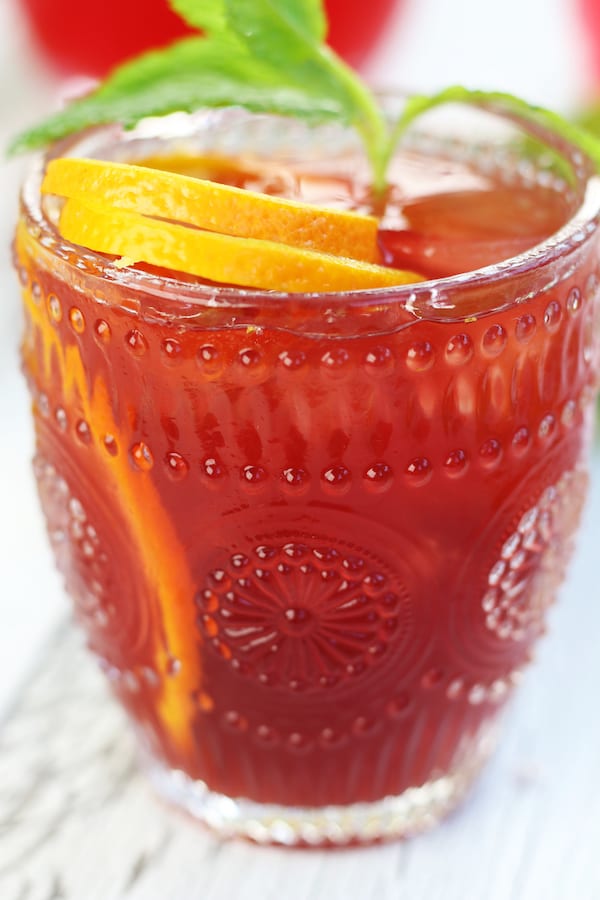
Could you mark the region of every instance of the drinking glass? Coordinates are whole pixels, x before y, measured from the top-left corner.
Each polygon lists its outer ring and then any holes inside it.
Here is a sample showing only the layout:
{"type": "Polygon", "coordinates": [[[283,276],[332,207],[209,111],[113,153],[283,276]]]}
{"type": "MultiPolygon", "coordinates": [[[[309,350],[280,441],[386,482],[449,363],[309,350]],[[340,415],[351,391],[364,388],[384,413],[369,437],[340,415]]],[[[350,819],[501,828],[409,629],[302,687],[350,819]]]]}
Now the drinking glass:
{"type": "MultiPolygon", "coordinates": [[[[26,310],[22,360],[31,391],[36,435],[35,473],[52,546],[90,647],[136,731],[142,762],[159,791],[223,834],[291,845],[342,844],[412,834],[434,823],[460,800],[491,750],[500,714],[527,664],[565,570],[584,498],[599,360],[599,184],[592,167],[577,150],[538,130],[546,148],[538,152],[525,122],[481,111],[414,128],[401,152],[421,162],[455,160],[513,187],[555,186],[569,205],[570,219],[557,233],[520,256],[461,275],[388,289],[328,294],[289,294],[206,284],[169,271],[115,267],[109,258],[63,241],[56,227],[57,200],[40,198],[41,163],[24,186],[14,251],[26,310]],[[559,149],[575,173],[570,180],[548,148],[559,149]]],[[[338,174],[361,152],[347,132],[226,110],[148,121],[129,133],[106,127],[69,139],[50,153],[133,161],[172,153],[254,158],[280,176],[295,165],[338,174]]]]}

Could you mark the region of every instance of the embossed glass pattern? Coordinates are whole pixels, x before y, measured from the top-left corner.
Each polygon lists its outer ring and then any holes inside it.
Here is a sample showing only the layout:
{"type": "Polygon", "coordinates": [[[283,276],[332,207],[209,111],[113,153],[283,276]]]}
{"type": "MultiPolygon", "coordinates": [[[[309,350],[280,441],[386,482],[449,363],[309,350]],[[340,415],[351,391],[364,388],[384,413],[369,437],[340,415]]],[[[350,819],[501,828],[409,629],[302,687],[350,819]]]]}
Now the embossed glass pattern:
{"type": "MultiPolygon", "coordinates": [[[[527,663],[565,569],[586,488],[585,465],[599,360],[598,186],[581,168],[575,190],[577,213],[561,233],[523,256],[473,273],[400,289],[331,296],[286,296],[189,284],[158,274],[119,272],[99,257],[62,243],[38,201],[36,177],[26,187],[16,250],[25,306],[24,365],[32,393],[36,434],[35,470],[52,546],[92,650],[133,722],[153,777],[162,790],[223,832],[286,843],[333,843],[412,833],[453,806],[483,762],[495,720],[527,663]]],[[[221,152],[246,141],[269,159],[273,130],[252,120],[215,113],[193,121],[200,140],[221,152]]],[[[85,140],[79,152],[108,152],[122,158],[156,149],[156,139],[100,133],[85,140]]],[[[480,161],[506,167],[507,177],[535,177],[516,155],[492,144],[480,161]]],[[[318,157],[324,137],[301,132],[300,152],[318,157]]],[[[471,148],[434,139],[453,153],[471,148]]]]}

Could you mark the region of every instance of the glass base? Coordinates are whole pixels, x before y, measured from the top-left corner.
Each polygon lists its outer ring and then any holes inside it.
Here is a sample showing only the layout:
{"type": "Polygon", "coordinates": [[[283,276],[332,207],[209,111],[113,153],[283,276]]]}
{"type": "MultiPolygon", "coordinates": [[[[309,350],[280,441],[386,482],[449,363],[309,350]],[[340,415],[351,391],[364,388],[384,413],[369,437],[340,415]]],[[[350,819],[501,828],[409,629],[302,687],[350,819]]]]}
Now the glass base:
{"type": "Polygon", "coordinates": [[[183,809],[223,838],[240,837],[262,844],[313,847],[365,844],[416,835],[434,826],[458,805],[476,778],[496,743],[488,731],[484,738],[480,737],[466,759],[450,773],[408,789],[398,796],[388,796],[379,801],[338,806],[314,807],[294,807],[260,803],[242,798],[233,798],[211,791],[205,783],[191,778],[181,771],[169,769],[154,759],[144,758],[144,768],[157,792],[167,801],[183,809]]]}

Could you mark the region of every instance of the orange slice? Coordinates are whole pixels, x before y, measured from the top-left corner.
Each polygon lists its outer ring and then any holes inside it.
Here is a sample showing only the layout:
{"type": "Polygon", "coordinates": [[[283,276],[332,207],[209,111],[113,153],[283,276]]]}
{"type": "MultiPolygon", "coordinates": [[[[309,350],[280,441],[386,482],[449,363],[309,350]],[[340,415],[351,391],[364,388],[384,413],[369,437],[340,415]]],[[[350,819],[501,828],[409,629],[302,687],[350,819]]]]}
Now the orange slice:
{"type": "Polygon", "coordinates": [[[159,267],[187,273],[211,281],[286,292],[321,292],[354,290],[394,286],[423,280],[416,273],[380,266],[264,240],[228,236],[146,217],[142,215],[92,203],[69,199],[62,210],[59,227],[63,237],[72,242],[99,252],[125,258],[128,264],[143,262],[159,267]]]}
{"type": "Polygon", "coordinates": [[[87,159],[59,158],[49,162],[42,187],[42,192],[86,202],[90,198],[119,209],[186,224],[227,235],[273,241],[373,263],[380,261],[377,239],[377,218],[347,211],[331,209],[267,195],[180,174],[141,166],[87,159]]]}

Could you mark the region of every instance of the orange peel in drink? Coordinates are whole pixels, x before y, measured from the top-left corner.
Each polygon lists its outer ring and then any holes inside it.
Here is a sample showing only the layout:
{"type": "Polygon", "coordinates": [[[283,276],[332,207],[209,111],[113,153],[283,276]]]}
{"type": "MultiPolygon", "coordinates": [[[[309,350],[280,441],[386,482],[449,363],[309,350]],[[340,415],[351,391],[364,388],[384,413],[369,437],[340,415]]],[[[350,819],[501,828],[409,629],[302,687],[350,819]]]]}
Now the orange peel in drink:
{"type": "Polygon", "coordinates": [[[391,287],[424,280],[416,273],[392,268],[265,240],[229,236],[152,218],[99,203],[67,199],[62,211],[59,226],[62,236],[69,241],[95,251],[171,270],[183,272],[214,282],[285,292],[334,292],[391,287]]]}
{"type": "Polygon", "coordinates": [[[327,208],[273,196],[169,171],[115,162],[65,157],[52,160],[48,164],[41,191],[86,203],[90,199],[111,207],[227,235],[275,242],[372,263],[381,262],[377,241],[378,222],[375,217],[350,211],[327,208]]]}

